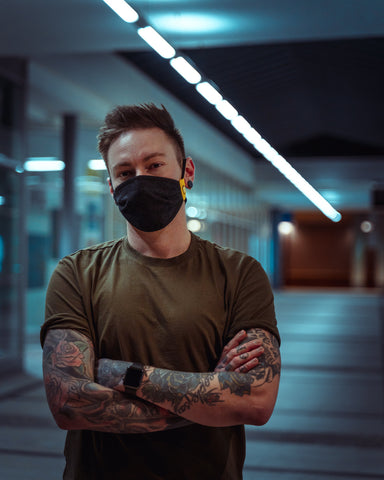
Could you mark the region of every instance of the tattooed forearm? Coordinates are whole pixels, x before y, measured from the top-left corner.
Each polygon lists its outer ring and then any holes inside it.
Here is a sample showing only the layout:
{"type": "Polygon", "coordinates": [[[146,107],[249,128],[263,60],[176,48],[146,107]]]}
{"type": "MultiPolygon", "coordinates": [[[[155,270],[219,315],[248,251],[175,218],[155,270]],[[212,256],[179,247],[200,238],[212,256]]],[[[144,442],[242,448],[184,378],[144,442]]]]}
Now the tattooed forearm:
{"type": "MultiPolygon", "coordinates": [[[[77,332],[69,330],[53,330],[48,333],[44,344],[43,359],[44,378],[48,402],[52,412],[59,426],[64,429],[85,429],[96,430],[114,433],[139,433],[156,431],[183,426],[189,422],[160,407],[136,398],[130,398],[119,392],[94,382],[94,358],[93,347],[89,339],[77,332]]],[[[113,363],[103,370],[105,377],[109,368],[112,374],[110,381],[111,385],[116,383],[120,378],[113,363]]]]}
{"type": "Polygon", "coordinates": [[[133,362],[126,362],[114,360],[106,359],[99,359],[97,367],[97,379],[98,383],[107,387],[111,388],[115,388],[122,383],[126,370],[133,362]]]}
{"type": "Polygon", "coordinates": [[[215,376],[213,373],[201,374],[193,374],[185,372],[177,372],[159,369],[154,369],[147,380],[143,385],[141,391],[144,398],[153,403],[170,403],[174,412],[179,415],[183,414],[186,410],[190,409],[193,404],[216,406],[221,400],[219,391],[213,387],[210,387],[211,383],[215,376]]]}
{"type": "Polygon", "coordinates": [[[272,412],[277,393],[280,370],[280,359],[278,342],[273,335],[260,329],[248,330],[247,342],[254,338],[263,345],[263,354],[259,356],[256,367],[244,373],[221,370],[209,373],[178,372],[150,367],[146,367],[146,374],[138,391],[138,396],[155,404],[168,409],[191,420],[208,425],[227,425],[241,423],[264,424],[272,412]],[[245,422],[238,422],[240,417],[245,422]],[[211,409],[210,407],[220,407],[211,409]]]}

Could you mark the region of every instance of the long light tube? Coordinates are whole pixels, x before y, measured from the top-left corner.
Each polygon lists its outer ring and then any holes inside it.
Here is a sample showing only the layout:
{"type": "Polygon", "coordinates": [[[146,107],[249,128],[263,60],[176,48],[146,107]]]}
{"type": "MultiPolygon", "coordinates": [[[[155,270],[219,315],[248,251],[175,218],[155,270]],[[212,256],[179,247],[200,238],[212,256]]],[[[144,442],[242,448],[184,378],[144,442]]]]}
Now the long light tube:
{"type": "Polygon", "coordinates": [[[196,85],[196,89],[207,101],[213,105],[215,105],[219,103],[223,98],[221,94],[208,82],[204,81],[206,82],[201,82],[196,85]]]}
{"type": "Polygon", "coordinates": [[[231,122],[232,126],[240,133],[244,135],[247,132],[252,128],[248,121],[243,117],[240,115],[236,116],[231,122]]]}
{"type": "Polygon", "coordinates": [[[92,159],[88,161],[88,168],[95,171],[102,171],[107,169],[106,166],[106,165],[103,159],[92,159]]]}
{"type": "Polygon", "coordinates": [[[222,116],[228,120],[233,120],[238,114],[237,110],[226,100],[224,98],[222,101],[217,104],[216,105],[216,109],[220,112],[222,116]]]}
{"type": "MultiPolygon", "coordinates": [[[[332,221],[337,222],[341,219],[341,214],[316,190],[255,130],[243,116],[239,115],[235,107],[227,100],[207,81],[203,81],[200,73],[182,56],[175,57],[176,53],[175,49],[159,34],[150,26],[137,29],[139,35],[160,55],[164,58],[170,59],[170,65],[188,82],[195,85],[196,90],[211,104],[215,106],[218,112],[226,119],[231,122],[232,126],[259,152],[276,168],[318,208],[332,221]]],[[[123,0],[102,0],[107,4],[125,21],[133,23],[139,19],[138,13],[123,0]]]]}
{"type": "Polygon", "coordinates": [[[102,0],[123,20],[128,23],[135,23],[139,18],[138,13],[128,4],[123,0],[102,0]]]}
{"type": "Polygon", "coordinates": [[[306,180],[302,177],[300,173],[295,170],[290,163],[286,160],[264,139],[260,137],[261,138],[253,143],[254,147],[276,168],[320,210],[329,218],[336,223],[342,219],[341,214],[306,180]]]}
{"type": "Polygon", "coordinates": [[[146,27],[138,29],[138,33],[158,54],[164,58],[169,59],[175,56],[176,51],[157,31],[150,26],[146,26],[146,27]]]}
{"type": "Polygon", "coordinates": [[[179,56],[170,60],[171,66],[187,81],[192,84],[196,84],[201,81],[201,76],[199,72],[183,57],[179,56]]]}
{"type": "Polygon", "coordinates": [[[65,166],[64,162],[53,157],[30,157],[24,164],[24,169],[30,172],[59,171],[64,170],[65,166]]]}

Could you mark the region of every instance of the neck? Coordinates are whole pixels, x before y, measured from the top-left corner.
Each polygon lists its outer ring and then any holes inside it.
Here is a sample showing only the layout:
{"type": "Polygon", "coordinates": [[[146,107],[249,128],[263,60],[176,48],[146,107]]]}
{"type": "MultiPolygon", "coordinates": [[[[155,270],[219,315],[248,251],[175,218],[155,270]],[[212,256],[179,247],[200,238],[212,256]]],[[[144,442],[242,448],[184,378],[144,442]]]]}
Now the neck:
{"type": "Polygon", "coordinates": [[[144,232],[134,228],[128,222],[127,229],[127,235],[129,243],[134,249],[143,255],[158,258],[172,258],[182,254],[188,249],[191,239],[191,235],[187,228],[186,223],[185,213],[181,210],[172,222],[168,226],[161,230],[153,232],[144,232]]]}

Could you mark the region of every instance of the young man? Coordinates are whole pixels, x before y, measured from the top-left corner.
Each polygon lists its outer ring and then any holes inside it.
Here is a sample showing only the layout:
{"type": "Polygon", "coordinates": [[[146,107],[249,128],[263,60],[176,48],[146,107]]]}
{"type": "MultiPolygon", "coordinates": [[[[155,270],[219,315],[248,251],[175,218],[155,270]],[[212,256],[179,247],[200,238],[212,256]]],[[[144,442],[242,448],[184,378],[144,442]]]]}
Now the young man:
{"type": "Polygon", "coordinates": [[[117,107],[107,116],[99,136],[99,147],[108,168],[110,189],[116,203],[127,221],[127,237],[79,251],[62,259],[53,275],[47,292],[46,319],[42,331],[44,377],[49,405],[57,424],[67,431],[65,480],[223,479],[234,480],[241,479],[245,452],[244,424],[262,425],[267,422],[273,410],[278,390],[280,371],[279,339],[270,285],[259,263],[247,255],[202,240],[187,230],[185,208],[185,189],[193,187],[194,165],[191,157],[185,158],[183,140],[167,110],[151,105],[117,107]]]}

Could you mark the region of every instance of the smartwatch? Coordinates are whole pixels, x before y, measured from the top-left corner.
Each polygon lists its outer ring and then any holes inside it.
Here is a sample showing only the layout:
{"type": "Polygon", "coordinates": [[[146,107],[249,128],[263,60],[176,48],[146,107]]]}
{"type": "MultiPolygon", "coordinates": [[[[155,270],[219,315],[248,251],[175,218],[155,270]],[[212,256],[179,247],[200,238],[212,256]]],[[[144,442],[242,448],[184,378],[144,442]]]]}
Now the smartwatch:
{"type": "Polygon", "coordinates": [[[138,363],[134,363],[127,368],[123,382],[124,387],[126,393],[131,393],[129,394],[135,395],[144,374],[144,369],[142,364],[138,363]]]}

